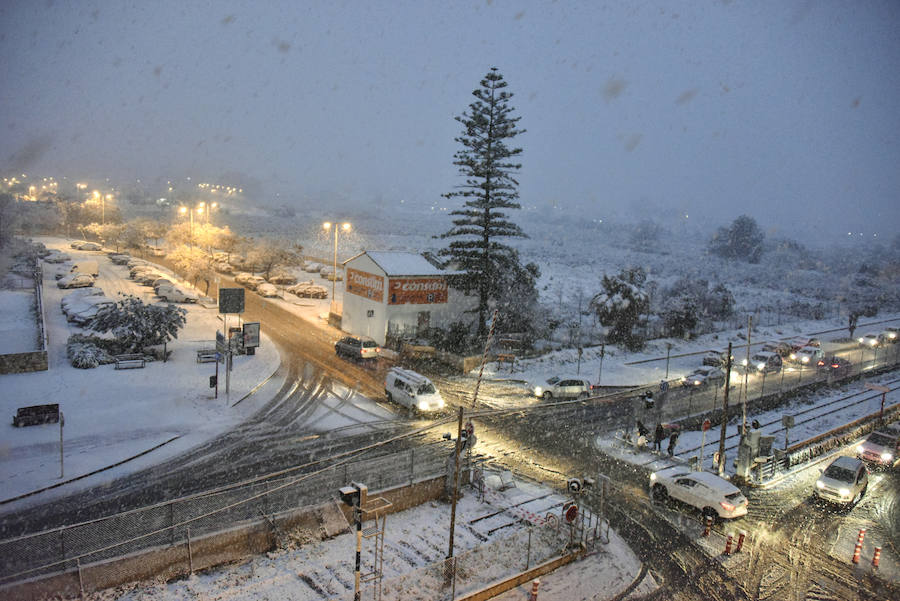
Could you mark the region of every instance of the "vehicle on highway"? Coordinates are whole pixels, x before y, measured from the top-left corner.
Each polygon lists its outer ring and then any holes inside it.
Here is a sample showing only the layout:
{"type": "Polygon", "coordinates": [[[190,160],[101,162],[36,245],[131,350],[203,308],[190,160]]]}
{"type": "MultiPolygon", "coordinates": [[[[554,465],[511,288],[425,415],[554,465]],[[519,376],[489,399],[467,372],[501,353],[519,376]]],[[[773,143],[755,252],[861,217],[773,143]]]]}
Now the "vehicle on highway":
{"type": "Polygon", "coordinates": [[[592,392],[592,384],[587,380],[579,377],[569,376],[554,376],[545,381],[545,383],[533,386],[533,393],[535,397],[542,398],[548,400],[555,398],[587,398],[591,396],[592,392]]]}
{"type": "Polygon", "coordinates": [[[798,364],[804,367],[816,366],[817,367],[825,365],[825,354],[819,347],[807,346],[791,353],[789,357],[790,361],[798,364]]]}
{"type": "Polygon", "coordinates": [[[396,402],[405,407],[423,412],[439,411],[445,407],[445,402],[429,378],[410,370],[396,367],[389,370],[385,379],[385,394],[388,401],[396,402]]]}
{"type": "Polygon", "coordinates": [[[866,491],[868,483],[868,472],[864,463],[859,459],[847,456],[839,456],[826,467],[816,481],[814,491],[815,498],[839,505],[852,506],[858,503],[866,491]]]}
{"type": "Polygon", "coordinates": [[[57,281],[57,287],[65,289],[72,288],[89,287],[94,285],[94,278],[92,275],[83,273],[72,273],[65,276],[57,281]]]}
{"type": "Polygon", "coordinates": [[[278,288],[274,284],[266,282],[262,282],[256,287],[256,291],[260,296],[268,298],[274,297],[278,297],[278,288]]]}
{"type": "Polygon", "coordinates": [[[376,342],[371,338],[364,336],[345,336],[335,343],[335,350],[337,355],[344,357],[363,360],[376,360],[380,350],[376,342]]]}
{"type": "MultiPolygon", "coordinates": [[[[710,351],[703,357],[702,364],[703,366],[720,367],[724,367],[726,364],[726,352],[710,351]]],[[[734,357],[732,354],[732,364],[734,361],[734,357]]]]}
{"type": "Polygon", "coordinates": [[[818,367],[819,371],[826,373],[830,376],[841,378],[848,376],[852,370],[852,363],[847,359],[839,356],[835,356],[818,367]]]}
{"type": "Polygon", "coordinates": [[[895,424],[891,427],[885,427],[873,432],[861,443],[856,448],[858,458],[877,467],[892,467],[900,465],[900,425],[895,424]]]}
{"type": "Polygon", "coordinates": [[[821,346],[821,341],[817,338],[813,338],[800,337],[793,339],[790,343],[792,350],[796,351],[809,346],[817,348],[821,346]]]}
{"type": "Polygon", "coordinates": [[[748,362],[746,358],[740,361],[740,365],[742,369],[750,373],[761,373],[780,372],[783,364],[781,356],[775,352],[767,351],[760,351],[753,355],[748,362]]]}
{"type": "Polygon", "coordinates": [[[875,348],[881,346],[882,341],[879,335],[874,333],[869,333],[862,336],[857,339],[858,344],[862,347],[869,348],[875,348]]]}
{"type": "Polygon", "coordinates": [[[670,498],[698,509],[705,516],[724,518],[736,518],[747,514],[748,500],[737,487],[728,481],[712,473],[692,471],[687,466],[675,466],[657,471],[650,475],[651,496],[655,501],[662,502],[670,498]]]}
{"type": "Polygon", "coordinates": [[[793,350],[793,347],[790,343],[781,341],[782,342],[771,342],[765,343],[760,350],[767,352],[774,352],[784,358],[788,357],[793,350]]]}
{"type": "Polygon", "coordinates": [[[726,376],[724,371],[718,367],[704,366],[681,378],[681,382],[683,386],[705,387],[708,386],[720,386],[724,385],[726,376]]]}
{"type": "Polygon", "coordinates": [[[900,339],[900,329],[893,327],[887,327],[882,331],[881,336],[884,342],[891,344],[898,342],[900,339]]]}

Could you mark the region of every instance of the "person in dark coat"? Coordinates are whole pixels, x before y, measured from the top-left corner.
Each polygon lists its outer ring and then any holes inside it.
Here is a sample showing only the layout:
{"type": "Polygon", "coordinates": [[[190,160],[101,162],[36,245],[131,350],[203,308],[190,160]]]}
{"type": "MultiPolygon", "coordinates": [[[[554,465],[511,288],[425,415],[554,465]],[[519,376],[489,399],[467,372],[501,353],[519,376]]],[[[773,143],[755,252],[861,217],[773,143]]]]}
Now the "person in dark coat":
{"type": "Polygon", "coordinates": [[[648,429],[640,420],[637,420],[636,425],[639,436],[645,436],[645,437],[649,434],[649,430],[648,429]]]}
{"type": "Polygon", "coordinates": [[[661,452],[661,448],[662,442],[665,437],[665,431],[661,423],[657,423],[654,434],[654,447],[656,452],[661,452]]]}
{"type": "Polygon", "coordinates": [[[673,430],[669,438],[668,449],[667,447],[668,454],[671,458],[674,454],[674,450],[677,443],[677,439],[679,435],[678,430],[673,430]]]}

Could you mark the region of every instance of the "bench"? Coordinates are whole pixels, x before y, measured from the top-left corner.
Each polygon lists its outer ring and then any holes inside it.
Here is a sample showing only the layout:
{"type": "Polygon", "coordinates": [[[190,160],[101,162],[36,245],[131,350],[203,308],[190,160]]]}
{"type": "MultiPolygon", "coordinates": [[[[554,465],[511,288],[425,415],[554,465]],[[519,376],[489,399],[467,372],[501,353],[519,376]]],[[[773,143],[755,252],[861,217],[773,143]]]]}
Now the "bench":
{"type": "Polygon", "coordinates": [[[115,369],[117,370],[121,369],[144,368],[145,366],[145,357],[141,354],[124,354],[115,356],[115,369]]]}
{"type": "Polygon", "coordinates": [[[497,356],[497,362],[501,364],[505,362],[510,364],[510,371],[514,371],[516,355],[515,354],[507,353],[499,353],[497,356]]]}
{"type": "Polygon", "coordinates": [[[13,419],[13,426],[18,427],[36,425],[47,423],[57,423],[59,420],[59,404],[48,404],[25,407],[17,409],[17,412],[13,419]]]}
{"type": "Polygon", "coordinates": [[[196,352],[196,357],[197,363],[201,363],[216,362],[218,358],[217,356],[218,354],[216,349],[198,349],[196,352]]]}

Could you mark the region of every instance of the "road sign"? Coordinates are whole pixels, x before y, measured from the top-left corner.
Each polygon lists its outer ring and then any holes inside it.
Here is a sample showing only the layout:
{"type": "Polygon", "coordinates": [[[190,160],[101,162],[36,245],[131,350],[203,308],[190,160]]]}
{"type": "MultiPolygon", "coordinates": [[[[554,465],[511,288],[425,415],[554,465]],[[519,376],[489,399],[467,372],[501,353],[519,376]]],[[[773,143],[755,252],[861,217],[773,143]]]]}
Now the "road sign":
{"type": "Polygon", "coordinates": [[[709,430],[711,426],[711,423],[709,419],[705,419],[703,423],[702,424],[702,429],[704,432],[709,430]]]}
{"type": "Polygon", "coordinates": [[[225,338],[223,333],[217,330],[216,335],[216,349],[217,353],[224,353],[226,348],[226,343],[225,338]]]}
{"type": "Polygon", "coordinates": [[[668,391],[669,387],[669,383],[665,380],[661,380],[659,386],[659,388],[660,392],[665,393],[668,391]]]}
{"type": "Polygon", "coordinates": [[[574,522],[578,514],[578,509],[577,505],[573,504],[569,504],[564,510],[565,511],[564,516],[567,522],[570,523],[574,522]]]}
{"type": "Polygon", "coordinates": [[[866,383],[865,386],[866,389],[875,390],[883,393],[887,393],[892,390],[888,387],[884,386],[870,383],[866,383]]]}
{"type": "Polygon", "coordinates": [[[219,288],[219,313],[244,313],[245,292],[244,288],[219,288]]]}
{"type": "Polygon", "coordinates": [[[782,425],[787,428],[793,427],[795,422],[794,416],[789,414],[782,415],[782,425]]]}

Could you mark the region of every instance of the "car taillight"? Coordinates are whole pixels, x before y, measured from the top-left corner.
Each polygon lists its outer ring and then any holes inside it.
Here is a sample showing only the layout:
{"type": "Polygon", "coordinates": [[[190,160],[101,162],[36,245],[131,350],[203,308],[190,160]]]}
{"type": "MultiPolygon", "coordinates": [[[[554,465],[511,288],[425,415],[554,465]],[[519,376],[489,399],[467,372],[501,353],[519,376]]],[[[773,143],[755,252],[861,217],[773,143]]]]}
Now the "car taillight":
{"type": "Polygon", "coordinates": [[[725,501],[721,501],[720,504],[722,508],[726,511],[730,512],[734,510],[735,506],[732,504],[725,501]]]}
{"type": "Polygon", "coordinates": [[[840,364],[835,363],[831,364],[831,367],[837,369],[835,368],[841,367],[838,365],[840,364]]]}

